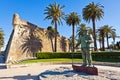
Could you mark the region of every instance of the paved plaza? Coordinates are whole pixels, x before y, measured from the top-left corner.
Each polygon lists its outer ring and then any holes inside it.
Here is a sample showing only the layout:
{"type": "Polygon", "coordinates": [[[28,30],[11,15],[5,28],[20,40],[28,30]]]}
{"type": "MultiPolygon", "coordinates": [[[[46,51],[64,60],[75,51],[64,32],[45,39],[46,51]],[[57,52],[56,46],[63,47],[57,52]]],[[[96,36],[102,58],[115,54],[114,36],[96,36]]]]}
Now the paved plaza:
{"type": "MultiPolygon", "coordinates": [[[[61,74],[57,75],[56,70],[61,71],[62,68],[62,71],[68,68],[69,69],[67,70],[73,71],[72,72],[70,72],[68,71],[68,72],[63,75],[65,75],[73,77],[76,77],[74,76],[75,74],[72,69],[72,68],[71,64],[48,64],[34,63],[35,64],[31,64],[17,65],[11,66],[10,68],[6,69],[0,69],[0,80],[39,80],[41,78],[41,80],[50,80],[50,79],[53,75],[54,77],[54,79],[52,80],[58,80],[61,78],[55,78],[55,77],[62,76],[60,75],[61,74]],[[47,72],[48,75],[46,77],[48,78],[43,78],[43,76],[41,77],[41,74],[45,74],[47,72]]],[[[114,73],[118,72],[116,73],[120,74],[120,67],[103,66],[98,65],[95,66],[100,70],[110,71],[108,72],[113,71],[114,73]]],[[[116,80],[120,80],[120,78],[117,76],[118,79],[116,80]]],[[[74,80],[73,78],[70,80],[74,80]]],[[[109,77],[108,80],[110,80],[109,77]]],[[[77,80],[76,78],[75,80],[77,80]]]]}

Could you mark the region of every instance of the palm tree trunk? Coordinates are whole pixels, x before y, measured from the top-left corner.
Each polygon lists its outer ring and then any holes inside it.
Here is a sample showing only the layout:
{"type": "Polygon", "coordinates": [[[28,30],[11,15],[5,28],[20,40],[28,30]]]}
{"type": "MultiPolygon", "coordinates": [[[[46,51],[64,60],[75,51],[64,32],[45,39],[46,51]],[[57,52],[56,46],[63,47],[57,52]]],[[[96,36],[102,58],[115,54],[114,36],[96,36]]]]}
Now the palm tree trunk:
{"type": "Polygon", "coordinates": [[[92,18],[93,29],[93,33],[94,37],[93,35],[94,41],[94,49],[96,52],[97,48],[96,37],[96,33],[95,22],[95,18],[92,18]]]}
{"type": "Polygon", "coordinates": [[[100,50],[101,48],[101,42],[99,40],[100,50]]]}
{"type": "Polygon", "coordinates": [[[115,36],[113,39],[113,50],[115,47],[115,36]]]}
{"type": "Polygon", "coordinates": [[[107,37],[107,46],[109,50],[109,46],[108,35],[107,35],[106,39],[107,37]]]}
{"type": "Polygon", "coordinates": [[[104,42],[104,34],[102,30],[102,35],[103,33],[102,38],[102,51],[105,51],[104,42]]]}
{"type": "Polygon", "coordinates": [[[0,48],[0,54],[1,52],[1,46],[0,48]]]}
{"type": "Polygon", "coordinates": [[[73,27],[72,31],[73,29],[72,33],[73,31],[72,36],[73,34],[72,39],[72,52],[74,52],[74,25],[72,25],[72,29],[73,27]]]}
{"type": "Polygon", "coordinates": [[[115,38],[113,38],[114,43],[115,42],[115,38]]]}
{"type": "Polygon", "coordinates": [[[103,37],[102,44],[102,51],[105,51],[104,43],[104,39],[103,37]]]}
{"type": "Polygon", "coordinates": [[[56,53],[57,51],[57,22],[55,20],[55,49],[54,49],[56,53]]]}
{"type": "Polygon", "coordinates": [[[53,53],[54,51],[53,41],[52,38],[50,38],[52,49],[53,53]]]}

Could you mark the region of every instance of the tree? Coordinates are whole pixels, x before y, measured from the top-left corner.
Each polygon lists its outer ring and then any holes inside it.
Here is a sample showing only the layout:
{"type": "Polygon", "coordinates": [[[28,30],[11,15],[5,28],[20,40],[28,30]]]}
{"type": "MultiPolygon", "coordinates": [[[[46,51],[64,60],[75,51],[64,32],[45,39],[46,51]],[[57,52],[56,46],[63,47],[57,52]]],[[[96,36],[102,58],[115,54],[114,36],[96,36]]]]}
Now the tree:
{"type": "Polygon", "coordinates": [[[0,51],[1,53],[1,49],[4,45],[4,33],[2,29],[0,27],[0,51]]]}
{"type": "Polygon", "coordinates": [[[54,52],[53,39],[55,36],[55,29],[50,26],[48,26],[47,30],[47,34],[46,32],[48,39],[50,39],[52,47],[52,51],[54,52]]]}
{"type": "Polygon", "coordinates": [[[74,43],[75,45],[74,41],[75,43],[74,38],[75,31],[74,33],[75,29],[76,24],[77,25],[79,25],[80,21],[80,18],[78,14],[74,12],[73,12],[69,14],[65,17],[66,23],[67,24],[70,26],[72,26],[72,44],[73,42],[72,47],[72,52],[74,52],[74,43]]]}
{"type": "Polygon", "coordinates": [[[112,38],[114,43],[115,43],[115,38],[120,38],[120,36],[117,36],[115,31],[117,30],[113,29],[112,29],[110,33],[111,33],[109,38],[112,38]]]}
{"type": "Polygon", "coordinates": [[[77,35],[79,39],[82,34],[84,29],[85,31],[86,29],[86,25],[82,23],[83,24],[79,24],[81,25],[77,28],[77,35]]]}
{"type": "Polygon", "coordinates": [[[67,47],[66,38],[67,37],[62,36],[60,40],[60,46],[62,50],[62,51],[66,52],[67,50],[66,45],[67,47]]]}
{"type": "Polygon", "coordinates": [[[111,31],[111,35],[110,38],[113,38],[113,42],[115,42],[115,38],[120,37],[118,36],[117,36],[115,31],[111,31]]]}
{"type": "Polygon", "coordinates": [[[62,9],[66,6],[60,6],[59,4],[55,3],[54,4],[50,4],[47,8],[46,6],[45,13],[44,14],[48,15],[44,18],[50,20],[51,20],[51,24],[54,24],[55,28],[55,53],[57,50],[57,26],[58,24],[62,24],[61,18],[62,19],[63,19],[64,13],[63,14],[62,9]]]}
{"type": "Polygon", "coordinates": [[[106,25],[103,26],[103,31],[106,37],[107,42],[107,46],[109,49],[109,40],[108,40],[111,35],[114,39],[115,35],[115,29],[112,28],[112,26],[106,25]]]}
{"type": "Polygon", "coordinates": [[[102,37],[99,33],[98,38],[98,39],[100,46],[100,50],[102,48],[102,44],[101,46],[102,42],[102,37]]]}
{"type": "Polygon", "coordinates": [[[120,42],[119,40],[116,44],[116,45],[118,48],[119,50],[120,48],[120,42]]]}
{"type": "Polygon", "coordinates": [[[91,34],[93,37],[93,29],[89,27],[88,28],[88,34],[91,34]]]}
{"type": "Polygon", "coordinates": [[[83,19],[88,22],[92,21],[93,29],[94,37],[93,35],[94,41],[95,52],[97,49],[96,36],[96,32],[95,21],[99,20],[103,17],[104,13],[103,10],[103,6],[102,5],[98,3],[99,4],[96,4],[93,2],[89,4],[84,8],[83,9],[83,19]]]}
{"type": "Polygon", "coordinates": [[[83,23],[81,24],[80,25],[77,29],[77,35],[79,39],[82,34],[84,29],[85,30],[88,30],[88,34],[91,34],[93,37],[93,30],[89,27],[85,27],[87,26],[83,23]]]}
{"type": "Polygon", "coordinates": [[[101,44],[102,42],[102,45],[101,50],[104,51],[105,50],[104,41],[105,33],[104,32],[104,28],[102,26],[99,30],[98,28],[98,34],[99,38],[98,36],[99,39],[98,39],[101,44]]]}
{"type": "Polygon", "coordinates": [[[69,43],[69,52],[73,51],[72,50],[72,37],[71,37],[68,39],[69,43]]]}

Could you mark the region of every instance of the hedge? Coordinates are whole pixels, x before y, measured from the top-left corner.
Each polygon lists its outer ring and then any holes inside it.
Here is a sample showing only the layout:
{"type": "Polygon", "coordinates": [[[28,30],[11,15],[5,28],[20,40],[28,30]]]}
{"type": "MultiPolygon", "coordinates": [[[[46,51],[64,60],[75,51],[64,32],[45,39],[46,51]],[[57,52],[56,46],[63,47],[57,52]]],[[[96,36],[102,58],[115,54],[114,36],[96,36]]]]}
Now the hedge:
{"type": "MultiPolygon", "coordinates": [[[[73,54],[73,53],[67,52],[37,52],[36,55],[37,59],[44,59],[57,58],[72,58],[73,54]]],[[[81,58],[81,53],[74,53],[74,57],[75,58],[79,58],[77,57],[81,58]]]]}
{"type": "Polygon", "coordinates": [[[120,52],[93,52],[92,55],[93,58],[112,58],[110,59],[115,58],[113,59],[117,58],[115,59],[120,59],[120,52]]]}
{"type": "MultiPolygon", "coordinates": [[[[71,57],[76,58],[82,58],[81,53],[77,52],[73,53],[69,52],[37,52],[36,55],[37,59],[45,59],[58,58],[73,58],[71,57]]],[[[92,55],[93,58],[110,58],[113,59],[111,58],[116,59],[120,59],[120,52],[93,52],[92,55]]]]}

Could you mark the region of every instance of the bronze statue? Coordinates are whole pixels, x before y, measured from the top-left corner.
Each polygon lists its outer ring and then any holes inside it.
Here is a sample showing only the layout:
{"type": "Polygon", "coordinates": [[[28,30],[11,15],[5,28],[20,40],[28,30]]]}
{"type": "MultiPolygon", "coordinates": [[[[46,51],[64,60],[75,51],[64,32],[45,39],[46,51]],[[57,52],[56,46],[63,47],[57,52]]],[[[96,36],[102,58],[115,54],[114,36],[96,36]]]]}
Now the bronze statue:
{"type": "Polygon", "coordinates": [[[91,43],[93,43],[93,39],[91,35],[87,33],[89,32],[87,30],[83,30],[81,37],[78,39],[78,43],[77,43],[76,47],[81,44],[81,48],[82,54],[83,62],[82,66],[88,66],[86,65],[91,66],[92,66],[92,62],[91,49],[91,43]]]}

